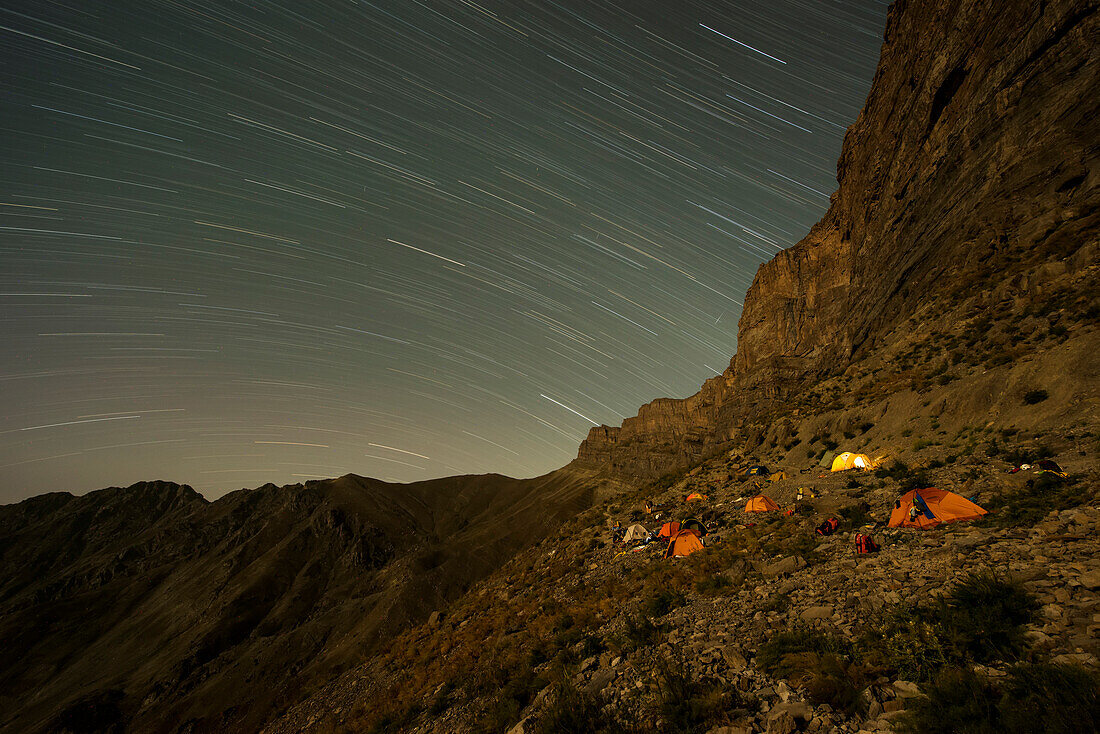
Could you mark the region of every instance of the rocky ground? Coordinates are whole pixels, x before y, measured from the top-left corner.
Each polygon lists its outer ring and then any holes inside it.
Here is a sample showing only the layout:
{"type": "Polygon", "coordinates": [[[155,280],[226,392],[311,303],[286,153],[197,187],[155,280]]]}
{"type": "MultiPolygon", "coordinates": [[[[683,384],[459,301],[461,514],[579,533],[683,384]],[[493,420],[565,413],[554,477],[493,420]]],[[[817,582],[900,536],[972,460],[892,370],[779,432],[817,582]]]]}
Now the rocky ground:
{"type": "MultiPolygon", "coordinates": [[[[891,616],[944,597],[972,574],[990,571],[1020,584],[1038,600],[1038,614],[1026,627],[1027,659],[1079,665],[1094,671],[1100,662],[1100,545],[1096,541],[1100,510],[1094,436],[1086,431],[1059,437],[1057,458],[1071,475],[1037,497],[1034,471],[1008,473],[1016,452],[1034,451],[1035,437],[982,429],[968,456],[949,455],[951,440],[936,448],[902,451],[876,471],[828,472],[816,457],[768,467],[788,476],[775,482],[743,474],[762,457],[717,456],[682,475],[598,505],[473,589],[464,600],[393,643],[383,665],[365,667],[341,679],[271,727],[270,731],[310,730],[543,732],[561,697],[573,691],[612,720],[646,730],[719,732],[886,731],[920,695],[926,682],[909,680],[869,642],[891,616]],[[855,700],[844,706],[826,702],[807,671],[783,674],[761,660],[762,652],[780,632],[816,629],[862,651],[847,681],[855,700]],[[995,511],[985,519],[924,530],[886,528],[893,501],[913,482],[960,491],[995,511]],[[683,559],[662,559],[664,544],[657,541],[636,552],[611,542],[611,525],[639,521],[651,530],[663,520],[695,515],[713,527],[703,550],[683,559]],[[683,682],[735,699],[707,726],[678,728],[667,717],[668,670],[671,665],[683,682]],[[745,514],[745,499],[760,490],[794,513],[745,514]],[[871,531],[883,549],[875,555],[856,555],[854,533],[871,531]],[[829,537],[814,535],[814,528],[829,515],[841,519],[841,531],[829,537]],[[644,514],[647,501],[662,517],[654,522],[644,514]],[[699,490],[707,500],[685,503],[686,495],[699,490]]],[[[1004,676],[1011,659],[972,666],[986,676],[1004,676]]]]}

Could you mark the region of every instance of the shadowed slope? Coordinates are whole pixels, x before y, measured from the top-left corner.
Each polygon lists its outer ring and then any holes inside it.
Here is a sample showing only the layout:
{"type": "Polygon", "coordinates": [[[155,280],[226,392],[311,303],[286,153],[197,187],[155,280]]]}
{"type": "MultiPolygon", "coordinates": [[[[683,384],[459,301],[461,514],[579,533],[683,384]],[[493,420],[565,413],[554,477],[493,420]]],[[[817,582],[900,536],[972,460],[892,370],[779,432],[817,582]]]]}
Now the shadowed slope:
{"type": "Polygon", "coordinates": [[[251,729],[276,709],[369,653],[378,642],[442,605],[591,501],[592,491],[581,476],[561,471],[535,479],[517,480],[498,475],[455,477],[399,486],[352,475],[300,485],[241,490],[210,504],[188,487],[165,482],[143,483],[84,495],[50,494],[0,509],[0,642],[10,661],[0,673],[0,727],[21,732],[65,719],[95,721],[101,729],[122,723],[132,731],[251,729]]]}

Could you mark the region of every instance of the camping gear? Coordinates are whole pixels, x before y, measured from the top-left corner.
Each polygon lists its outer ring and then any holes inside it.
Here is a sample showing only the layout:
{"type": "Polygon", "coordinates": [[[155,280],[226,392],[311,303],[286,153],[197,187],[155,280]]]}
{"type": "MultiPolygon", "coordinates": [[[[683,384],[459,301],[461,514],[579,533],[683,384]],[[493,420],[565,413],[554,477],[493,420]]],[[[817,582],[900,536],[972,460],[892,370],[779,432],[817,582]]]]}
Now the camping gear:
{"type": "Polygon", "coordinates": [[[679,530],[670,540],[663,557],[668,558],[683,557],[700,550],[704,548],[698,536],[693,531],[687,530],[679,530]]]}
{"type": "Polygon", "coordinates": [[[836,518],[829,518],[815,529],[816,534],[824,536],[828,536],[834,533],[839,528],[839,520],[836,518]]]}
{"type": "Polygon", "coordinates": [[[769,475],[768,479],[773,482],[787,479],[787,472],[779,471],[769,475]]]}
{"type": "Polygon", "coordinates": [[[648,532],[641,524],[632,524],[626,531],[622,540],[627,543],[644,541],[648,536],[648,532]]]}
{"type": "Polygon", "coordinates": [[[837,455],[835,451],[826,451],[823,455],[817,465],[822,468],[829,468],[832,464],[837,455]]]}
{"type": "Polygon", "coordinates": [[[1054,460],[1044,459],[1038,462],[1038,468],[1043,472],[1049,472],[1063,478],[1067,477],[1066,473],[1054,460]]]}
{"type": "Polygon", "coordinates": [[[658,537],[665,538],[670,538],[680,530],[680,524],[677,520],[672,522],[666,523],[661,527],[658,537]]]}
{"type": "Polygon", "coordinates": [[[831,465],[831,472],[843,471],[851,469],[861,469],[866,470],[872,468],[872,463],[868,455],[849,452],[843,452],[835,457],[831,465]]]}
{"type": "Polygon", "coordinates": [[[979,518],[988,513],[984,509],[955,493],[935,488],[928,488],[909,491],[897,500],[889,521],[889,527],[915,527],[923,529],[930,529],[942,523],[970,520],[979,518]]]}
{"type": "Polygon", "coordinates": [[[856,554],[867,554],[877,552],[881,549],[874,541],[872,536],[868,534],[857,533],[855,537],[856,554]]]}
{"type": "Polygon", "coordinates": [[[750,476],[767,476],[771,474],[771,473],[765,466],[761,465],[755,465],[748,470],[747,474],[750,476]]]}
{"type": "Polygon", "coordinates": [[[707,530],[704,524],[696,518],[690,518],[683,520],[680,524],[680,529],[695,532],[697,536],[701,538],[707,535],[707,530]]]}
{"type": "Polygon", "coordinates": [[[686,502],[701,501],[705,500],[708,498],[702,494],[697,492],[693,492],[686,497],[686,502]]]}
{"type": "Polygon", "coordinates": [[[759,495],[752,498],[746,503],[745,512],[761,512],[776,511],[781,508],[771,499],[764,495],[759,495]]]}

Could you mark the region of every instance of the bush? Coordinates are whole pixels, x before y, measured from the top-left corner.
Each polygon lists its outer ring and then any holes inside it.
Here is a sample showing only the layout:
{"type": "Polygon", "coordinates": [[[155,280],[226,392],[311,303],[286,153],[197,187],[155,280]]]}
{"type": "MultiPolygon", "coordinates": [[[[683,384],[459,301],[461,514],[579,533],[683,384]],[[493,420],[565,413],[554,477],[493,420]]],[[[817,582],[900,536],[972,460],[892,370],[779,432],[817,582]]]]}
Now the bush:
{"type": "MultiPolygon", "coordinates": [[[[889,478],[899,480],[903,479],[909,475],[910,471],[909,467],[903,462],[899,460],[894,460],[889,467],[883,466],[876,468],[874,473],[877,478],[882,479],[889,478]]],[[[907,435],[904,431],[902,435],[907,435]]]]}
{"type": "Polygon", "coordinates": [[[1036,598],[1017,582],[1009,581],[991,572],[981,572],[972,575],[956,587],[949,596],[939,601],[933,611],[948,643],[960,657],[983,663],[1017,658],[1028,647],[1024,635],[1024,626],[1033,621],[1040,606],[1036,598]]]}
{"type": "Polygon", "coordinates": [[[1026,649],[1025,626],[1034,619],[1039,606],[1034,596],[1020,585],[989,572],[970,575],[945,598],[916,607],[900,606],[887,613],[880,622],[870,628],[867,641],[872,654],[896,671],[900,678],[923,682],[932,680],[946,667],[1017,659],[1026,649]]]}
{"type": "Polygon", "coordinates": [[[597,698],[579,690],[568,681],[564,681],[556,685],[552,703],[544,713],[539,716],[528,730],[540,734],[626,734],[627,729],[604,712],[597,698]]]}
{"type": "Polygon", "coordinates": [[[914,699],[911,709],[899,723],[901,730],[923,734],[1029,734],[1034,731],[1049,734],[1072,734],[1089,731],[1100,731],[1100,682],[1095,675],[1077,666],[1044,664],[1021,664],[1012,668],[1003,682],[996,684],[967,669],[947,668],[923,691],[928,697],[914,699]]]}
{"type": "Polygon", "coordinates": [[[695,589],[698,593],[706,595],[715,596],[727,595],[731,593],[735,590],[735,586],[729,578],[723,574],[717,574],[698,580],[695,584],[695,589]]]}
{"type": "Polygon", "coordinates": [[[865,669],[855,658],[855,651],[851,643],[838,636],[803,628],[796,628],[774,636],[763,645],[758,654],[758,662],[761,668],[774,677],[786,678],[806,687],[812,703],[825,704],[854,714],[858,707],[861,691],[867,684],[865,669]]]}
{"type": "Polygon", "coordinates": [[[883,656],[882,662],[896,671],[900,679],[923,682],[932,680],[948,661],[948,653],[937,625],[918,609],[904,605],[891,610],[881,622],[870,629],[870,647],[883,656]]]}
{"type": "Polygon", "coordinates": [[[801,670],[800,663],[796,656],[811,653],[818,656],[832,655],[836,657],[849,657],[852,652],[852,644],[837,636],[802,627],[798,627],[779,633],[769,639],[759,650],[757,662],[761,669],[776,678],[791,678],[801,670]]]}
{"type": "Polygon", "coordinates": [[[656,618],[664,616],[675,607],[683,605],[686,601],[685,595],[677,591],[668,589],[663,589],[650,598],[646,604],[645,611],[649,617],[656,618]]]}
{"type": "Polygon", "coordinates": [[[709,731],[714,725],[730,723],[729,712],[743,704],[737,690],[714,678],[693,679],[687,676],[682,661],[671,661],[661,658],[656,662],[656,681],[661,697],[661,712],[665,721],[664,731],[690,733],[709,731]]]}
{"type": "Polygon", "coordinates": [[[870,506],[868,502],[862,502],[856,505],[852,505],[839,508],[838,513],[846,522],[849,528],[854,528],[867,524],[870,520],[869,514],[870,506]]]}
{"type": "Polygon", "coordinates": [[[1043,389],[1037,389],[1035,390],[1031,390],[1025,393],[1023,398],[1023,402],[1028,405],[1032,405],[1046,400],[1049,396],[1047,391],[1043,389]]]}
{"type": "Polygon", "coordinates": [[[1078,666],[1050,664],[1020,664],[1010,670],[1000,707],[1002,714],[1002,730],[1011,734],[1040,731],[1050,734],[1071,734],[1075,732],[1100,731],[1100,678],[1078,666]]]}
{"type": "Polygon", "coordinates": [[[928,698],[914,698],[911,711],[899,722],[903,731],[919,734],[999,734],[996,726],[997,712],[995,691],[988,682],[967,669],[947,668],[923,691],[928,698]]]}
{"type": "Polygon", "coordinates": [[[663,639],[664,633],[661,627],[645,616],[637,617],[630,614],[624,614],[624,630],[625,646],[634,649],[654,645],[663,639]]]}
{"type": "Polygon", "coordinates": [[[1078,478],[1065,479],[1045,472],[1029,482],[1027,486],[1016,493],[1008,495],[997,495],[984,505],[990,512],[985,521],[997,527],[1029,527],[1040,521],[1053,510],[1063,510],[1089,503],[1093,496],[1093,492],[1080,486],[1078,478]]]}

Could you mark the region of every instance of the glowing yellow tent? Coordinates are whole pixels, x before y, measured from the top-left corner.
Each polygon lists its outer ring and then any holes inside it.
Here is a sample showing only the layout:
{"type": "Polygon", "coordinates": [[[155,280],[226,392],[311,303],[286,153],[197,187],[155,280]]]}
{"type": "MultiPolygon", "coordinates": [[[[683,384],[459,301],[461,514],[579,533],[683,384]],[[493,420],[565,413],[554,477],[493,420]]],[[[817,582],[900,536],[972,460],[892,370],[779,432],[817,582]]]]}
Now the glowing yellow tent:
{"type": "Polygon", "coordinates": [[[866,470],[872,468],[872,462],[868,456],[864,454],[858,454],[850,452],[844,452],[835,457],[831,466],[831,471],[835,472],[853,469],[862,469],[866,470]]]}

